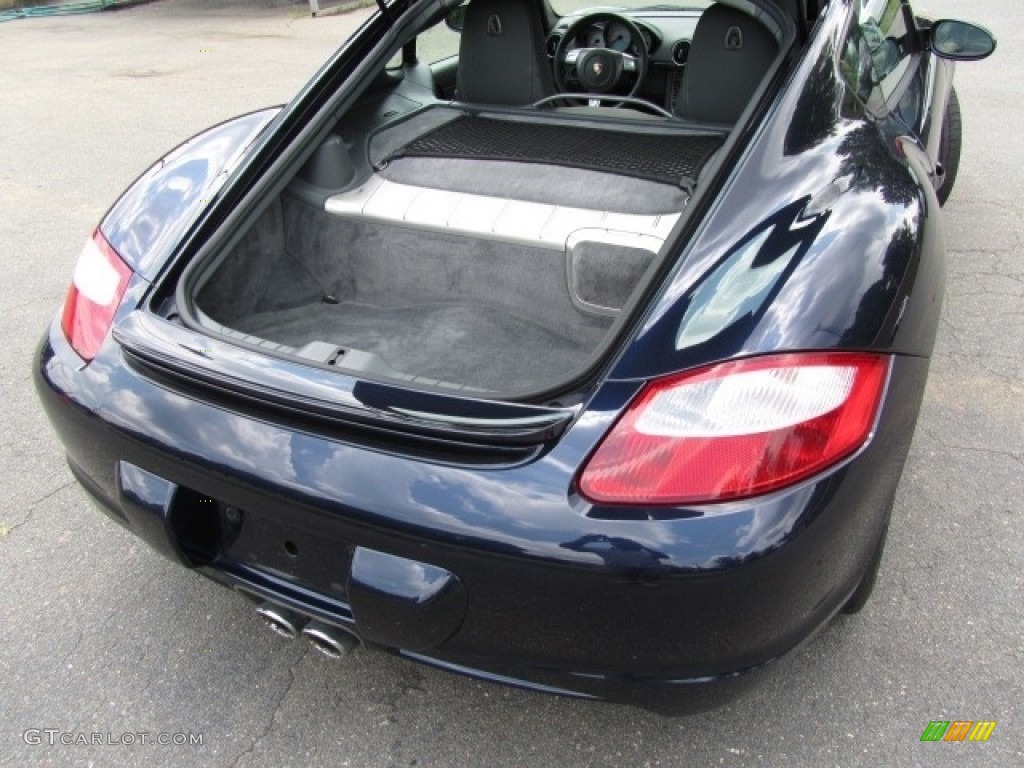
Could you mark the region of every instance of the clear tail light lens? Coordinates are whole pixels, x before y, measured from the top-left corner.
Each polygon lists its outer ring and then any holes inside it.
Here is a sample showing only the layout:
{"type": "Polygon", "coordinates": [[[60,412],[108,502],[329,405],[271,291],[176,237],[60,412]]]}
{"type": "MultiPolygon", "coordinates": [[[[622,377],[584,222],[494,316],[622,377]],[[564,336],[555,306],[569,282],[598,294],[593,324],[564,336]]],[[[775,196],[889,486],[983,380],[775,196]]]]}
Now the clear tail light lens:
{"type": "Polygon", "coordinates": [[[785,354],[725,363],[651,382],[645,387],[598,446],[579,477],[580,494],[593,502],[615,504],[694,504],[739,499],[775,491],[805,479],[855,453],[871,435],[888,376],[891,358],[871,354],[838,352],[785,354]]]}
{"type": "Polygon", "coordinates": [[[132,273],[131,269],[125,264],[105,239],[100,231],[96,230],[92,237],[87,241],[79,257],[65,302],[61,322],[63,332],[77,354],[87,361],[91,361],[97,353],[112,325],[115,313],[123,297],[132,273]]]}

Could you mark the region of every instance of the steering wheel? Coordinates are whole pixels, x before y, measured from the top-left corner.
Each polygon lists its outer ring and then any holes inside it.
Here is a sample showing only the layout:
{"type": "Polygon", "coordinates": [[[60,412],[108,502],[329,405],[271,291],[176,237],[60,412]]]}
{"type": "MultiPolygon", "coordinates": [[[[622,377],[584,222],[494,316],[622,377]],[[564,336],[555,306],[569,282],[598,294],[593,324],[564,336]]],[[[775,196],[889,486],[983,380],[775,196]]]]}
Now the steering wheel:
{"type": "Polygon", "coordinates": [[[583,91],[578,98],[585,99],[587,93],[602,95],[612,93],[628,97],[635,97],[646,77],[649,61],[645,37],[636,23],[627,17],[611,12],[599,12],[581,17],[569,26],[559,42],[554,55],[553,75],[557,91],[572,98],[572,91],[583,91]],[[581,31],[601,23],[606,33],[602,35],[601,46],[568,49],[569,45],[575,42],[581,31]],[[637,55],[607,47],[609,43],[605,37],[607,30],[617,26],[628,31],[631,46],[637,55]],[[626,93],[618,93],[622,83],[632,81],[631,87],[626,93]],[[572,78],[581,88],[570,88],[569,83],[572,78]]]}

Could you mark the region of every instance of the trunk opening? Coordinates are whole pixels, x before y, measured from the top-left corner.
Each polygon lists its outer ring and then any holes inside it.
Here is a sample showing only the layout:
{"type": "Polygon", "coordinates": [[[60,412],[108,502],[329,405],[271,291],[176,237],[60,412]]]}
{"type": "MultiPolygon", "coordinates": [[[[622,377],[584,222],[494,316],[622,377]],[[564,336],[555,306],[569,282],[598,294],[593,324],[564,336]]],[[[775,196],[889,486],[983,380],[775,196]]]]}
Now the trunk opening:
{"type": "Polygon", "coordinates": [[[203,328],[259,348],[384,381],[497,398],[551,389],[591,363],[678,219],[700,172],[722,141],[722,134],[646,124],[604,130],[549,118],[475,118],[449,107],[434,107],[370,135],[361,159],[338,134],[330,137],[280,195],[269,202],[233,244],[202,265],[191,266],[182,282],[192,317],[203,328]],[[685,155],[655,162],[672,145],[685,155]],[[624,147],[614,157],[605,157],[610,140],[624,147]],[[545,140],[530,157],[525,151],[537,137],[545,140]]]}

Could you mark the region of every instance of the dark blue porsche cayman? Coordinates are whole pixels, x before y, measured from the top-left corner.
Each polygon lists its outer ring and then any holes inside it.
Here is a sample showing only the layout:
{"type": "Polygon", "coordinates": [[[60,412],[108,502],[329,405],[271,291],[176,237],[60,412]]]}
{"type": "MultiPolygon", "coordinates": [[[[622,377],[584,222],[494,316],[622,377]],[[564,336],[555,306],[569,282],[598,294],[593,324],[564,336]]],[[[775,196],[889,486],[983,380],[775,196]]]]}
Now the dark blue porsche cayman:
{"type": "Polygon", "coordinates": [[[956,180],[962,134],[952,61],[985,58],[996,46],[988,31],[955,20],[924,20],[902,0],[736,0],[582,10],[557,0],[379,0],[380,8],[288,106],[242,116],[198,135],[156,162],[114,204],[82,251],[66,300],[38,350],[35,384],[77,478],[103,511],[166,556],[248,596],[271,629],[340,657],[361,643],[454,671],[543,691],[629,702],[663,710],[713,705],[833,618],[864,606],[878,570],[890,512],[922,397],[943,294],[942,205],[956,180]]]}

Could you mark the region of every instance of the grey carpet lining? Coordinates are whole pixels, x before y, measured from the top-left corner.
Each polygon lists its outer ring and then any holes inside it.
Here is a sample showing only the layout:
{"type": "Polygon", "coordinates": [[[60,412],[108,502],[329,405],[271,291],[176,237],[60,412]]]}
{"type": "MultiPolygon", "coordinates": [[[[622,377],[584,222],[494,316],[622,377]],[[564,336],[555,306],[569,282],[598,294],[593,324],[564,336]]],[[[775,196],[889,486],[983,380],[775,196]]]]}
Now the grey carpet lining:
{"type": "Polygon", "coordinates": [[[343,348],[352,348],[378,355],[390,368],[412,375],[495,392],[528,391],[541,383],[557,381],[582,365],[590,349],[537,324],[511,314],[498,307],[466,302],[384,307],[355,303],[332,305],[320,302],[308,306],[253,315],[238,322],[235,329],[262,338],[270,338],[296,348],[324,339],[343,348]]]}
{"type": "Polygon", "coordinates": [[[654,214],[677,213],[687,204],[688,194],[678,186],[596,171],[541,164],[527,164],[505,161],[444,158],[413,158],[396,158],[379,172],[380,176],[396,183],[518,200],[630,214],[654,214]]]}
{"type": "MultiPolygon", "coordinates": [[[[383,177],[396,182],[423,187],[502,197],[520,200],[626,213],[649,214],[681,212],[689,198],[688,193],[677,185],[626,176],[620,174],[540,163],[525,163],[482,159],[409,157],[393,159],[378,172],[383,177]]],[[[451,107],[433,107],[385,128],[372,136],[368,146],[368,161],[375,167],[402,147],[422,136],[465,115],[466,111],[451,107]]],[[[680,128],[656,121],[622,122],[577,119],[560,124],[624,133],[622,141],[628,142],[631,135],[680,136],[680,128]]],[[[490,117],[511,122],[558,122],[556,114],[541,113],[523,115],[482,113],[490,117]]],[[[696,137],[721,136],[721,133],[693,130],[684,133],[696,137]]],[[[703,167],[698,183],[714,163],[713,157],[703,167]]]]}
{"type": "Polygon", "coordinates": [[[288,198],[283,204],[285,237],[284,248],[302,262],[305,269],[317,279],[324,291],[342,301],[386,307],[397,307],[444,302],[487,304],[538,323],[577,343],[592,346],[602,339],[609,321],[583,315],[570,303],[565,256],[562,252],[516,244],[430,232],[364,220],[337,217],[288,198]]]}
{"type": "Polygon", "coordinates": [[[376,354],[392,369],[406,374],[504,393],[534,391],[558,382],[576,370],[604,338],[613,320],[579,311],[568,296],[565,253],[501,242],[491,242],[337,217],[288,197],[271,206],[201,289],[197,304],[214,321],[234,330],[297,348],[315,340],[376,354]],[[339,303],[324,303],[325,294],[339,303]]]}

